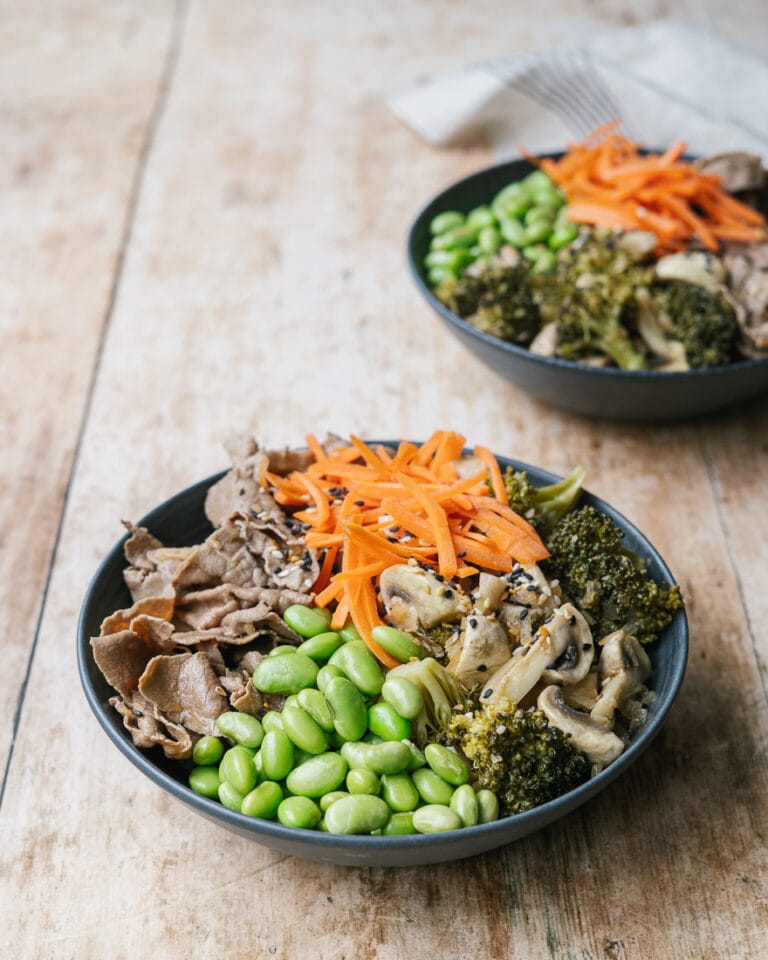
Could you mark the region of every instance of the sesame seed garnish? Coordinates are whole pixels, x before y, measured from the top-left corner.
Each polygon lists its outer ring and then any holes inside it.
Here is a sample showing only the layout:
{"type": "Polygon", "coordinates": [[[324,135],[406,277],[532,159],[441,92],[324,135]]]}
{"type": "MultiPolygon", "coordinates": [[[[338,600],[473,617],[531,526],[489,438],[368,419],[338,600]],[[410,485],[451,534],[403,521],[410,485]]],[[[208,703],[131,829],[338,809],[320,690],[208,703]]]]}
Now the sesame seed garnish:
{"type": "Polygon", "coordinates": [[[449,589],[446,589],[443,593],[444,598],[449,599],[453,598],[453,591],[449,589]]]}
{"type": "Polygon", "coordinates": [[[528,615],[528,610],[529,609],[525,608],[520,612],[519,618],[521,621],[525,620],[528,615]]]}
{"type": "Polygon", "coordinates": [[[481,664],[476,667],[477,672],[486,672],[488,668],[487,669],[487,665],[483,664],[481,664]]]}
{"type": "Polygon", "coordinates": [[[487,699],[491,696],[493,692],[492,688],[487,688],[482,695],[483,699],[487,699]]]}
{"type": "Polygon", "coordinates": [[[473,617],[469,619],[469,623],[470,627],[474,629],[475,628],[477,627],[478,622],[476,618],[473,617]]]}

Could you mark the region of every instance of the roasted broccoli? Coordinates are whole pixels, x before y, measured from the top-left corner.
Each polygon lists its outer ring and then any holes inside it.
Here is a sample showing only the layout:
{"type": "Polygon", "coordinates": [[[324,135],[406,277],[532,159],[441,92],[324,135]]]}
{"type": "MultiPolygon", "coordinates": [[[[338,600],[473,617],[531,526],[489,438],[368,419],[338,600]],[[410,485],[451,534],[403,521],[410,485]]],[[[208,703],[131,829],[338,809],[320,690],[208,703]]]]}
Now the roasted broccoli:
{"type": "Polygon", "coordinates": [[[547,543],[551,556],[547,562],[553,575],[557,577],[565,593],[592,621],[592,632],[599,639],[616,630],[622,628],[644,643],[655,640],[671,621],[675,611],[684,606],[678,586],[668,588],[660,585],[650,578],[641,559],[623,544],[624,533],[609,517],[591,506],[585,506],[568,513],[559,521],[547,543]]]}
{"type": "Polygon", "coordinates": [[[559,482],[541,487],[537,487],[530,483],[526,472],[508,468],[505,475],[505,484],[510,506],[533,525],[543,536],[547,536],[565,513],[573,507],[579,495],[586,471],[583,467],[579,466],[559,482]]]}
{"type": "Polygon", "coordinates": [[[538,307],[534,301],[527,264],[522,263],[512,266],[488,266],[479,276],[467,275],[455,282],[445,280],[435,292],[449,308],[481,331],[518,345],[527,347],[541,328],[541,319],[538,307]]]}
{"type": "Polygon", "coordinates": [[[654,284],[652,291],[653,298],[669,325],[669,335],[683,344],[687,361],[691,368],[701,368],[730,363],[735,360],[740,329],[734,308],[720,293],[708,290],[700,285],[680,280],[668,280],[661,284],[654,284]]]}
{"type": "Polygon", "coordinates": [[[388,677],[402,676],[408,679],[419,687],[424,700],[424,708],[412,722],[415,742],[422,747],[436,734],[442,734],[450,722],[454,707],[466,705],[464,692],[458,680],[431,656],[421,660],[413,660],[389,670],[388,677]]]}
{"type": "Polygon", "coordinates": [[[491,703],[484,703],[471,710],[454,713],[444,741],[459,750],[468,760],[475,787],[493,790],[498,796],[502,813],[508,815],[520,813],[553,799],[584,782],[590,777],[592,764],[585,754],[573,746],[568,735],[551,725],[543,713],[534,707],[521,711],[512,700],[504,699],[491,703]]]}

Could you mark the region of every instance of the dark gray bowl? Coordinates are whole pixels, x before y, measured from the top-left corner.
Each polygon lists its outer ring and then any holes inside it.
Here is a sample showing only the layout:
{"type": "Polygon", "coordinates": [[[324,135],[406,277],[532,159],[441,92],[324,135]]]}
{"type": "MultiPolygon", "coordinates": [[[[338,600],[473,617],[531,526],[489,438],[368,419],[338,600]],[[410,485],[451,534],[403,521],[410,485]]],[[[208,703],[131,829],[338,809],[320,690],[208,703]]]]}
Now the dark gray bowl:
{"type": "Polygon", "coordinates": [[[637,420],[680,419],[709,412],[754,396],[768,389],[768,359],[744,360],[725,366],[683,372],[625,371],[613,368],[597,368],[557,358],[542,357],[480,331],[448,309],[433,293],[427,282],[423,264],[430,243],[429,224],[436,215],[447,210],[467,212],[478,205],[488,203],[502,187],[523,177],[535,168],[527,160],[516,160],[488,168],[459,181],[438,194],[418,215],[409,233],[407,251],[410,268],[418,290],[455,336],[478,357],[499,374],[541,401],[572,412],[589,416],[637,420]]]}
{"type": "MultiPolygon", "coordinates": [[[[687,619],[681,610],[659,641],[647,649],[655,670],[652,685],[657,695],[650,707],[648,721],[617,761],[590,781],[555,800],[533,810],[489,824],[442,834],[398,837],[336,836],[318,832],[287,828],[277,823],[255,819],[229,810],[214,801],[195,794],[185,783],[189,764],[166,759],[160,749],[145,752],[135,747],[108,700],[113,693],[94,662],[88,638],[98,634],[102,620],[117,609],[129,607],[131,600],[122,578],[125,536],[110,551],[98,569],[86,593],[78,625],[78,661],[80,677],[89,705],[112,742],[140,771],[195,812],[241,836],[295,856],[347,865],[374,866],[419,865],[464,858],[502,846],[548,825],[595,796],[622,773],[640,756],[659,730],[678,693],[686,665],[688,642],[687,619]]],[[[140,523],[169,545],[188,545],[199,542],[213,530],[204,515],[205,492],[220,474],[193,485],[152,510],[140,523]]],[[[657,551],[633,525],[602,501],[586,493],[581,501],[599,507],[626,531],[626,543],[646,560],[651,575],[657,580],[672,582],[672,575],[657,551]]],[[[534,483],[543,484],[559,479],[547,472],[514,461],[499,458],[502,465],[528,470],[534,483]]]]}

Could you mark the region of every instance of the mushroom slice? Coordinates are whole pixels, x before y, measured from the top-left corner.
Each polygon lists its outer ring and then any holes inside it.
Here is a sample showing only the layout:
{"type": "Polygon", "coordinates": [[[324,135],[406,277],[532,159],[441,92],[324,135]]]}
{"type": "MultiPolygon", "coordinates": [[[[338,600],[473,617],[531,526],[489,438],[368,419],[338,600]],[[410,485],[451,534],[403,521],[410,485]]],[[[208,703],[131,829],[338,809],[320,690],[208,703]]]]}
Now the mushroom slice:
{"type": "Polygon", "coordinates": [[[530,643],[535,631],[541,623],[545,615],[544,611],[535,608],[530,610],[527,606],[509,603],[503,603],[498,612],[498,618],[504,625],[513,646],[530,643]]]}
{"type": "Polygon", "coordinates": [[[498,610],[506,594],[509,585],[507,581],[497,576],[482,571],[479,576],[476,604],[479,611],[484,614],[488,614],[498,610]]]}
{"type": "Polygon", "coordinates": [[[551,724],[570,736],[574,746],[584,752],[590,759],[598,770],[608,765],[624,751],[624,742],[608,728],[606,724],[568,706],[563,697],[562,688],[551,684],[543,689],[537,698],[537,706],[544,713],[551,724]]]}
{"type": "Polygon", "coordinates": [[[642,339],[651,351],[665,361],[658,369],[668,372],[689,370],[689,366],[682,343],[667,336],[655,305],[647,289],[639,288],[636,292],[635,298],[637,303],[637,329],[642,339]]]}
{"type": "Polygon", "coordinates": [[[598,669],[593,666],[584,679],[577,683],[563,687],[563,698],[569,706],[588,712],[593,708],[598,698],[598,669]]]}
{"type": "Polygon", "coordinates": [[[506,631],[499,621],[473,611],[464,622],[461,637],[451,652],[448,668],[465,686],[470,687],[484,679],[488,671],[493,671],[510,660],[510,646],[506,631]]]}
{"type": "Polygon", "coordinates": [[[447,583],[432,572],[414,564],[409,563],[391,566],[382,573],[380,579],[381,598],[386,609],[389,622],[402,630],[413,632],[420,628],[429,629],[440,624],[459,620],[472,609],[469,599],[456,585],[447,583]]]}
{"type": "Polygon", "coordinates": [[[545,324],[530,343],[528,348],[530,352],[543,356],[554,356],[557,350],[559,339],[558,324],[556,320],[545,324]]]}
{"type": "Polygon", "coordinates": [[[536,607],[548,609],[549,613],[560,604],[560,593],[558,589],[553,589],[546,577],[538,565],[534,564],[516,564],[507,578],[509,582],[508,595],[512,602],[528,607],[536,607]]]}
{"type": "Polygon", "coordinates": [[[652,673],[652,667],[648,656],[637,639],[622,630],[617,630],[604,639],[598,668],[602,678],[600,696],[591,711],[591,716],[595,719],[612,723],[615,710],[621,708],[629,698],[638,693],[652,673]]]}
{"type": "Polygon", "coordinates": [[[569,621],[570,635],[567,647],[563,653],[553,666],[543,672],[541,679],[548,683],[573,684],[583,680],[587,675],[592,665],[594,657],[594,644],[591,631],[584,617],[578,611],[571,616],[569,621]]]}
{"type": "Polygon", "coordinates": [[[537,683],[546,669],[563,655],[582,624],[587,625],[583,617],[572,604],[566,603],[555,611],[554,615],[539,628],[530,644],[518,648],[511,660],[492,675],[482,693],[481,699],[492,702],[502,698],[509,698],[518,703],[537,683]]]}
{"type": "Polygon", "coordinates": [[[701,286],[708,290],[712,290],[726,281],[727,271],[723,261],[713,254],[702,251],[691,251],[671,254],[661,257],[656,264],[655,271],[657,276],[662,279],[674,279],[684,281],[701,286]]]}

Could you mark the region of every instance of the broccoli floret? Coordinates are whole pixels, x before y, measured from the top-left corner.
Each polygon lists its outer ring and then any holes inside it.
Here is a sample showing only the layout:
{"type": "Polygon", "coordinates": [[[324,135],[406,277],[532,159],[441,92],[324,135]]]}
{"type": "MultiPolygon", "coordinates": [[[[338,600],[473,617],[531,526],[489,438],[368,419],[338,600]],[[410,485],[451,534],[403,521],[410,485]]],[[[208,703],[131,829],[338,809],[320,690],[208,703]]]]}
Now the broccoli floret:
{"type": "Polygon", "coordinates": [[[527,346],[540,330],[541,320],[539,309],[534,301],[527,264],[522,263],[514,266],[490,266],[485,268],[479,276],[466,274],[453,284],[442,284],[435,292],[449,308],[481,331],[518,345],[527,346]]]}
{"type": "Polygon", "coordinates": [[[550,724],[543,712],[533,707],[521,711],[512,700],[503,699],[493,703],[479,705],[473,710],[455,713],[445,738],[446,743],[457,748],[467,758],[475,787],[493,790],[498,796],[502,813],[509,815],[523,812],[557,797],[589,779],[592,765],[587,756],[570,742],[570,737],[550,724]]]}
{"type": "Polygon", "coordinates": [[[733,307],[720,293],[708,290],[700,285],[679,280],[670,280],[653,287],[652,296],[668,321],[670,337],[683,343],[688,364],[692,368],[702,368],[729,363],[735,360],[739,335],[739,324],[733,307]]]}
{"type": "Polygon", "coordinates": [[[505,484],[510,507],[526,519],[544,536],[548,535],[562,516],[572,508],[578,498],[586,472],[583,467],[579,466],[559,482],[541,487],[537,487],[531,484],[525,471],[517,471],[510,467],[505,473],[505,484]]]}
{"type": "Polygon", "coordinates": [[[388,673],[388,677],[403,676],[418,686],[424,700],[424,707],[421,712],[412,722],[415,743],[422,747],[437,735],[442,735],[451,721],[454,707],[466,705],[466,697],[458,680],[431,656],[421,660],[414,660],[391,669],[388,673]]]}
{"type": "Polygon", "coordinates": [[[566,514],[555,527],[547,545],[551,553],[549,563],[565,592],[593,621],[592,631],[598,639],[621,627],[644,643],[655,640],[671,621],[675,611],[684,606],[678,587],[663,587],[649,577],[641,559],[623,544],[623,531],[606,515],[591,506],[585,506],[566,514]]]}

